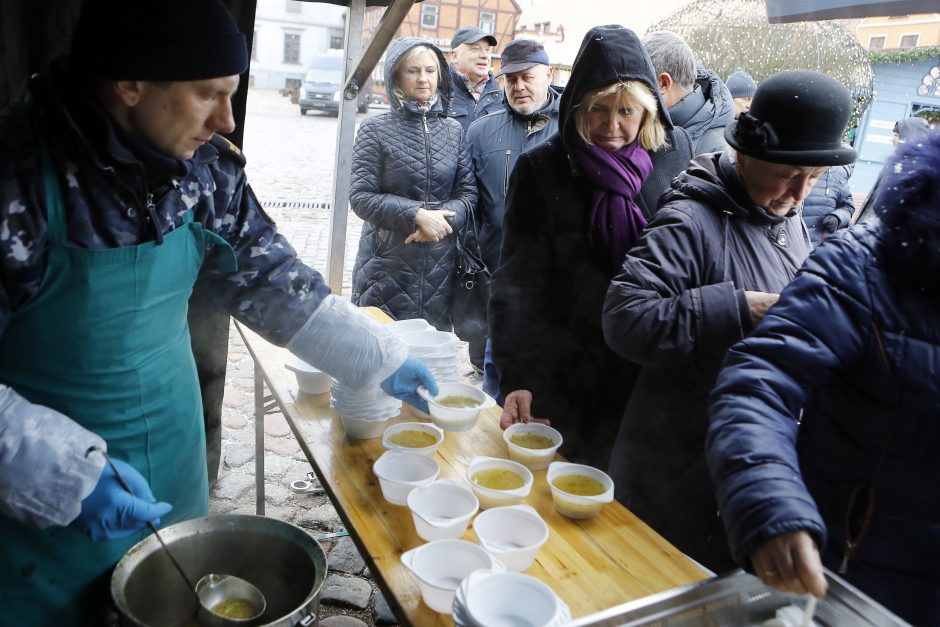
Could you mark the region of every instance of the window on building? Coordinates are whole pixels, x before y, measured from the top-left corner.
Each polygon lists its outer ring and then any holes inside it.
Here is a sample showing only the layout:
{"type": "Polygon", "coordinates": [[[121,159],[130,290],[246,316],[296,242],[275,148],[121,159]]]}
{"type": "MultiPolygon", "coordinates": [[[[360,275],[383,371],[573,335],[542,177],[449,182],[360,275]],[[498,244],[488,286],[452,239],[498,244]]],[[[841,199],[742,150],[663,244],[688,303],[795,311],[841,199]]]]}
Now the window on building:
{"type": "Polygon", "coordinates": [[[253,33],[251,49],[251,60],[258,60],[258,31],[254,30],[253,33]]]}
{"type": "Polygon", "coordinates": [[[296,0],[286,0],[286,4],[285,11],[292,13],[302,13],[302,3],[296,0]]]}
{"type": "Polygon", "coordinates": [[[299,33],[284,33],[284,49],[283,62],[289,64],[300,64],[300,40],[301,38],[299,33]]]}
{"type": "Polygon", "coordinates": [[[439,7],[434,5],[422,4],[421,7],[421,26],[425,28],[436,28],[438,24],[438,11],[439,7]]]}
{"type": "Polygon", "coordinates": [[[341,34],[330,34],[330,49],[343,49],[344,45],[344,35],[340,33],[341,34]]]}
{"type": "Polygon", "coordinates": [[[886,36],[882,35],[876,36],[870,36],[869,41],[869,46],[868,46],[870,50],[883,50],[885,46],[886,40],[886,36]]]}
{"type": "Polygon", "coordinates": [[[912,48],[917,46],[919,39],[919,34],[907,34],[901,36],[899,47],[902,49],[907,49],[912,48]]]}
{"type": "Polygon", "coordinates": [[[479,25],[481,30],[488,34],[494,34],[495,30],[496,15],[492,12],[480,12],[479,25]]]}

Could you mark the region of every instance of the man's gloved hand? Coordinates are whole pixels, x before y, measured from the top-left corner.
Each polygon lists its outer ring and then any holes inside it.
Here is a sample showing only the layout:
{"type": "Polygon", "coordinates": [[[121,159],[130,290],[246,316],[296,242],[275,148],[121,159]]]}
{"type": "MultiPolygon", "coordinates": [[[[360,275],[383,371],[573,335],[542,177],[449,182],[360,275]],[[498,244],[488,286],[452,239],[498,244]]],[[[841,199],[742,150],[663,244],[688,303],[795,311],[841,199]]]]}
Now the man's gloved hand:
{"type": "Polygon", "coordinates": [[[840,223],[839,217],[834,214],[830,213],[823,217],[821,222],[822,228],[826,233],[833,233],[839,229],[840,223]]]}
{"type": "Polygon", "coordinates": [[[172,506],[164,502],[156,502],[149,485],[142,475],[130,465],[120,460],[111,460],[134,493],[130,494],[123,488],[112,467],[106,463],[97,484],[91,493],[81,502],[81,512],[73,523],[94,540],[113,540],[125,537],[145,528],[148,521],[157,525],[161,516],[165,515],[172,510],[172,506]]]}
{"type": "Polygon", "coordinates": [[[381,389],[386,393],[400,399],[425,412],[429,410],[427,402],[415,393],[419,384],[425,386],[433,397],[440,392],[433,376],[423,362],[409,355],[401,366],[380,384],[381,389]]]}

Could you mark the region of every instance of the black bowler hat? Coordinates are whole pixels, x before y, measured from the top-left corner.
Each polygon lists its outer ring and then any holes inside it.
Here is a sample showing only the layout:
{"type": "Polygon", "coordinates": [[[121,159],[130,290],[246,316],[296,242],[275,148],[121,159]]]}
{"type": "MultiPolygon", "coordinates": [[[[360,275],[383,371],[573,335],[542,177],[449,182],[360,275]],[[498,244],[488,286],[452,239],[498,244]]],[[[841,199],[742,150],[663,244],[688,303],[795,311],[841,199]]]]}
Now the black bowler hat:
{"type": "Polygon", "coordinates": [[[478,42],[482,39],[486,39],[491,46],[497,46],[497,39],[492,35],[486,33],[481,29],[475,26],[468,26],[459,29],[455,34],[451,43],[451,49],[455,49],[462,44],[470,44],[478,42]]]}
{"type": "Polygon", "coordinates": [[[759,85],[754,95],[749,111],[742,114],[725,128],[725,140],[737,151],[760,160],[791,165],[812,166],[846,165],[856,160],[856,151],[841,140],[852,108],[851,98],[847,90],[836,80],[819,72],[804,70],[782,71],[770,77],[759,85]]]}
{"type": "Polygon", "coordinates": [[[497,76],[525,71],[539,64],[549,66],[549,59],[542,44],[533,40],[519,39],[511,42],[507,45],[501,56],[501,68],[497,76]]]}

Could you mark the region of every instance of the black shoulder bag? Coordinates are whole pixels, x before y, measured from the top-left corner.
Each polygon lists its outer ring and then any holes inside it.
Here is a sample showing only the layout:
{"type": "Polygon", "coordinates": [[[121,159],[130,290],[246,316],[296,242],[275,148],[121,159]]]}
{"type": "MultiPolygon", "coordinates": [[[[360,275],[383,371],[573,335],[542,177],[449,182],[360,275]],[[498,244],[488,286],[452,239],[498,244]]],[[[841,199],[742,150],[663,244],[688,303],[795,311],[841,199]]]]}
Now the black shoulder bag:
{"type": "Polygon", "coordinates": [[[483,261],[473,208],[468,206],[468,215],[464,227],[455,238],[457,252],[454,294],[452,304],[452,321],[456,335],[463,341],[481,340],[488,335],[487,310],[491,292],[491,273],[483,261]]]}

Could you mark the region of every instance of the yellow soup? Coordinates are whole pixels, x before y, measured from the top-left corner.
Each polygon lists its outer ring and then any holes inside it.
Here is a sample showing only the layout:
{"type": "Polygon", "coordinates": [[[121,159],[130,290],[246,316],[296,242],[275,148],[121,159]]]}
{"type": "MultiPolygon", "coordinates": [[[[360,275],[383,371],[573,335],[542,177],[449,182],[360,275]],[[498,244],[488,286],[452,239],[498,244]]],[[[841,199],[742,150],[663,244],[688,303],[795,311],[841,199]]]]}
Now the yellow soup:
{"type": "Polygon", "coordinates": [[[257,610],[253,604],[247,600],[239,598],[232,598],[224,601],[214,606],[211,611],[215,614],[224,618],[241,619],[246,619],[254,617],[257,613],[257,610]]]}
{"type": "Polygon", "coordinates": [[[475,399],[471,397],[456,395],[450,395],[439,399],[435,399],[435,402],[439,405],[451,408],[470,408],[478,406],[480,403],[475,399]]]}
{"type": "Polygon", "coordinates": [[[523,448],[532,449],[545,449],[553,447],[555,443],[551,438],[533,433],[520,433],[511,435],[509,440],[514,444],[523,448]]]}
{"type": "Polygon", "coordinates": [[[500,468],[492,468],[474,473],[471,477],[474,483],[486,488],[497,490],[511,490],[523,487],[525,483],[524,479],[518,474],[512,471],[500,468]]]}
{"type": "Polygon", "coordinates": [[[576,475],[565,475],[554,479],[553,485],[560,490],[569,494],[580,496],[595,496],[605,493],[605,487],[598,481],[584,475],[576,475]]]}
{"type": "Polygon", "coordinates": [[[436,438],[431,434],[425,432],[413,430],[403,430],[388,437],[389,442],[402,447],[415,448],[424,448],[435,444],[436,438]]]}

